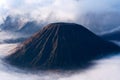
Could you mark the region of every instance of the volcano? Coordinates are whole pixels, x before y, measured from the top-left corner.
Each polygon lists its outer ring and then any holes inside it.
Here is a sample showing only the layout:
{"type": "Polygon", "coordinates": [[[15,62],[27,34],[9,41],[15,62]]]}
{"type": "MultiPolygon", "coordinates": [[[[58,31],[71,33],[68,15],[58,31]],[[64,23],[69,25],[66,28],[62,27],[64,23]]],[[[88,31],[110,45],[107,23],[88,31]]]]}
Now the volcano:
{"type": "Polygon", "coordinates": [[[7,62],[8,62],[13,65],[20,67],[34,68],[47,69],[59,68],[61,69],[66,68],[70,68],[79,67],[83,64],[88,62],[94,59],[110,54],[110,52],[116,51],[119,50],[119,47],[112,43],[104,40],[93,33],[84,27],[80,25],[73,23],[53,23],[46,26],[45,27],[30,38],[17,47],[12,54],[6,57],[7,62]]]}

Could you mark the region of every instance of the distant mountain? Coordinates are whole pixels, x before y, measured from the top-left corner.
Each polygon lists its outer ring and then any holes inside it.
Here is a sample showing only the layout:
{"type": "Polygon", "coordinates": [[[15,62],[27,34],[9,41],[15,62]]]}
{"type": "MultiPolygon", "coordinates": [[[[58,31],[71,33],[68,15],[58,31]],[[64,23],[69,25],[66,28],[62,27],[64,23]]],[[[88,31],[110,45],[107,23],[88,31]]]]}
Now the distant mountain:
{"type": "Polygon", "coordinates": [[[2,31],[6,31],[15,32],[23,33],[25,35],[26,34],[27,35],[31,35],[38,31],[40,28],[41,30],[42,23],[40,24],[35,21],[23,21],[25,20],[20,18],[22,17],[17,17],[7,16],[3,23],[3,24],[0,25],[2,31]]]}
{"type": "Polygon", "coordinates": [[[25,34],[29,34],[29,35],[33,34],[38,31],[39,31],[41,27],[40,28],[40,24],[39,26],[36,21],[28,21],[30,22],[26,22],[21,29],[16,32],[19,32],[25,34]]]}
{"type": "Polygon", "coordinates": [[[97,36],[93,33],[87,29],[80,25],[72,23],[53,23],[48,25],[34,35],[30,38],[17,47],[13,53],[13,54],[10,55],[6,57],[6,61],[13,65],[20,67],[27,68],[36,69],[40,68],[41,69],[54,69],[52,68],[69,69],[79,67],[88,62],[94,59],[96,59],[104,56],[110,54],[110,52],[118,51],[120,48],[114,44],[106,41],[97,36]]]}
{"type": "Polygon", "coordinates": [[[83,15],[79,18],[78,17],[79,20],[78,21],[83,25],[88,28],[93,32],[97,34],[100,34],[107,31],[110,31],[116,27],[116,29],[119,25],[120,27],[120,13],[118,12],[109,12],[105,13],[107,12],[103,13],[105,12],[98,14],[99,13],[94,13],[91,12],[87,13],[83,15]]]}
{"type": "Polygon", "coordinates": [[[102,37],[103,38],[107,40],[118,41],[120,41],[120,27],[118,27],[108,32],[103,34],[102,37]]]}
{"type": "Polygon", "coordinates": [[[7,39],[3,40],[1,44],[8,43],[21,43],[27,39],[23,37],[23,38],[10,39],[7,39]]]}
{"type": "Polygon", "coordinates": [[[4,24],[1,24],[2,31],[3,30],[15,31],[19,30],[19,28],[21,25],[21,23],[19,19],[18,18],[14,18],[11,16],[7,16],[3,23],[4,24]]]}

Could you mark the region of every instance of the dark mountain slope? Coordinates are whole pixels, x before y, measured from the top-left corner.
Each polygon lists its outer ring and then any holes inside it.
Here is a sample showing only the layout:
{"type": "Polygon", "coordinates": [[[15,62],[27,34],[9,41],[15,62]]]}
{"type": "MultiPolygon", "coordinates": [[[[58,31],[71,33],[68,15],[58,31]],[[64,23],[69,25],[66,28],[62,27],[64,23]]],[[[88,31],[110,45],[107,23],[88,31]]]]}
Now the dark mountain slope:
{"type": "Polygon", "coordinates": [[[55,68],[59,68],[61,69],[66,68],[70,69],[71,68],[80,67],[82,64],[87,63],[87,62],[96,58],[104,56],[110,53],[111,52],[119,50],[119,47],[115,45],[114,44],[103,40],[99,37],[94,34],[93,33],[82,26],[77,24],[71,23],[54,23],[48,25],[33,36],[24,42],[24,43],[17,47],[13,54],[6,57],[6,60],[11,64],[15,65],[19,67],[36,68],[48,69],[55,68]]]}
{"type": "Polygon", "coordinates": [[[101,37],[107,40],[109,40],[120,41],[120,31],[116,31],[114,32],[102,35],[101,37]]]}

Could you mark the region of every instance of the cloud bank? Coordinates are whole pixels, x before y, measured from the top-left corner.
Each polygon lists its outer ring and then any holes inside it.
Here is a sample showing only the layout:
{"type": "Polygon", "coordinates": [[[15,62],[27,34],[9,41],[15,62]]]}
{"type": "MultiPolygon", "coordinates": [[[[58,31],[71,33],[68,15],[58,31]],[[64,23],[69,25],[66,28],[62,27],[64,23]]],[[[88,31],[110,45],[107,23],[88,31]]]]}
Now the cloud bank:
{"type": "Polygon", "coordinates": [[[106,31],[107,30],[114,28],[112,27],[118,27],[116,26],[120,25],[119,21],[120,15],[120,0],[53,0],[36,0],[38,1],[32,0],[0,0],[0,21],[2,22],[4,17],[5,18],[7,15],[20,16],[25,18],[25,19],[41,21],[45,21],[49,23],[52,22],[64,21],[65,22],[73,22],[81,24],[86,26],[90,29],[94,31],[98,32],[102,31],[102,29],[104,26],[106,31]],[[98,25],[98,24],[103,24],[99,26],[98,25]],[[111,19],[114,21],[113,23],[111,20],[111,19]]]}

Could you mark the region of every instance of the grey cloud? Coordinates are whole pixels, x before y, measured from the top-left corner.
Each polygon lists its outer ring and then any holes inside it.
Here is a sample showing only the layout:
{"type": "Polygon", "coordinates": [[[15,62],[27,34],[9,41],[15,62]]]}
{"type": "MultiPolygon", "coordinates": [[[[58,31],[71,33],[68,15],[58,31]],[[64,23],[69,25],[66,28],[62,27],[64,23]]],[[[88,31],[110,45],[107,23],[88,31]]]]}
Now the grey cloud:
{"type": "Polygon", "coordinates": [[[23,14],[25,18],[31,19],[39,21],[41,21],[41,20],[48,23],[53,22],[63,21],[66,22],[73,22],[85,25],[87,27],[95,32],[97,32],[99,33],[104,30],[108,30],[119,25],[120,25],[119,22],[120,20],[117,18],[120,18],[120,16],[114,14],[120,14],[120,10],[119,12],[120,6],[120,1],[118,0],[53,0],[36,0],[38,1],[32,0],[13,0],[10,2],[9,0],[5,0],[6,2],[3,7],[4,8],[1,8],[3,11],[1,15],[5,16],[4,17],[8,15],[18,15],[18,14],[23,16],[23,14]],[[110,19],[106,19],[109,15],[110,19]],[[94,27],[95,24],[97,24],[98,25],[94,27]],[[102,20],[101,18],[102,16],[102,20]],[[26,16],[28,17],[25,17],[26,16]]]}

